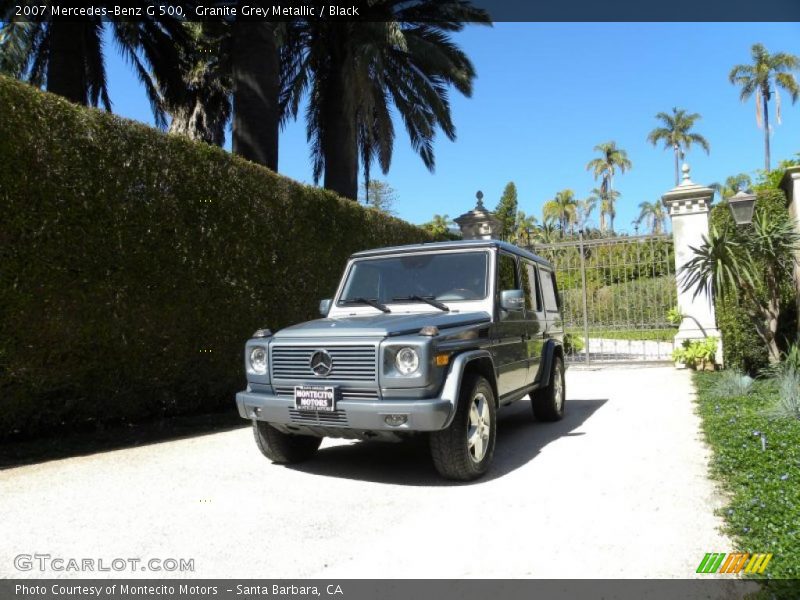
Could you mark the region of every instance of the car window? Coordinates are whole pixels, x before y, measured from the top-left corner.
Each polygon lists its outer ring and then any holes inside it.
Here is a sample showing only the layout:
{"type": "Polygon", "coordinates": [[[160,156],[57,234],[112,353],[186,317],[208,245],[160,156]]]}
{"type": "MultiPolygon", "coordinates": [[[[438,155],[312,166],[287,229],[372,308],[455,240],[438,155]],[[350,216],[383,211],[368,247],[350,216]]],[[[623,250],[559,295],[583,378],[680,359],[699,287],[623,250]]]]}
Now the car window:
{"type": "Polygon", "coordinates": [[[545,309],[549,312],[558,312],[557,292],[553,273],[544,269],[539,269],[541,286],[545,309]]]}
{"type": "Polygon", "coordinates": [[[512,256],[501,252],[498,256],[498,282],[497,291],[520,289],[520,287],[517,279],[516,262],[512,256]]]}
{"type": "Polygon", "coordinates": [[[417,295],[445,301],[481,300],[487,297],[488,253],[484,251],[459,252],[419,253],[359,260],[354,263],[348,275],[339,304],[359,298],[370,298],[386,303],[399,301],[417,295]]]}
{"type": "Polygon", "coordinates": [[[533,311],[540,312],[543,310],[542,303],[541,291],[536,271],[536,265],[527,261],[523,261],[522,277],[523,283],[523,288],[525,295],[526,309],[533,311]]]}

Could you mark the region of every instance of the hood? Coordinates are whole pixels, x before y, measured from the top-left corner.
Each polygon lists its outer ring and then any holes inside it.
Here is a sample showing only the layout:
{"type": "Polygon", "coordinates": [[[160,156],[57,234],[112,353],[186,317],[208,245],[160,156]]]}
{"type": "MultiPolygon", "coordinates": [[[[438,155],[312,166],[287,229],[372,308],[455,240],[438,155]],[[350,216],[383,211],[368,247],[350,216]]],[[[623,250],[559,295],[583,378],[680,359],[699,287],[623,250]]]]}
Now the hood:
{"type": "Polygon", "coordinates": [[[320,337],[379,337],[394,336],[417,333],[423,326],[435,326],[442,330],[453,327],[463,326],[490,321],[490,315],[485,312],[457,313],[446,313],[437,311],[436,313],[396,314],[379,314],[364,316],[333,318],[321,318],[285,328],[275,333],[275,338],[320,337]]]}

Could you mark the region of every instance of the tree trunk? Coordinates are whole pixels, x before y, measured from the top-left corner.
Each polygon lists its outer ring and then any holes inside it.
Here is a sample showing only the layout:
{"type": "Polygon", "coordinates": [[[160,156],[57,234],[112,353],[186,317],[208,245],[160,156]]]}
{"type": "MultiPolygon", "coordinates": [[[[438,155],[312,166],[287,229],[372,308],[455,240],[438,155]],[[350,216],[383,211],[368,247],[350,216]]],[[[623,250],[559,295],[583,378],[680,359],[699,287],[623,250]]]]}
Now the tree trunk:
{"type": "Polygon", "coordinates": [[[769,122],[768,105],[770,94],[768,90],[763,91],[763,105],[764,129],[765,161],[765,169],[768,173],[770,170],[770,157],[769,122]]]}
{"type": "Polygon", "coordinates": [[[680,183],[680,169],[679,160],[680,150],[678,145],[674,145],[674,166],[675,184],[677,187],[680,183]]]}
{"type": "Polygon", "coordinates": [[[279,98],[280,90],[280,55],[275,33],[276,24],[270,22],[237,20],[233,26],[233,95],[232,148],[233,152],[251,161],[277,171],[280,116],[279,98]]]}
{"type": "Polygon", "coordinates": [[[67,21],[57,17],[50,23],[50,41],[46,88],[48,92],[57,94],[73,102],[86,106],[88,102],[86,67],[86,50],[85,39],[87,23],[85,19],[78,21],[73,20],[67,21]]]}
{"type": "Polygon", "coordinates": [[[323,103],[320,109],[323,125],[321,133],[321,147],[325,160],[324,187],[354,201],[357,199],[358,174],[358,146],[355,105],[352,86],[347,84],[346,78],[347,58],[333,62],[327,83],[323,103]]]}

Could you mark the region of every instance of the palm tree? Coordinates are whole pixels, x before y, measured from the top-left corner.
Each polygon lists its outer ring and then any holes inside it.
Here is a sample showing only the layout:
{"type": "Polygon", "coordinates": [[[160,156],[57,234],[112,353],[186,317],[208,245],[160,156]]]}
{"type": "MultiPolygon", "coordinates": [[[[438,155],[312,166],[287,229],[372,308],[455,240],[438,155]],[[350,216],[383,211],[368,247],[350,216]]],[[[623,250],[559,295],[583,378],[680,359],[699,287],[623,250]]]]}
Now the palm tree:
{"type": "Polygon", "coordinates": [[[177,96],[184,84],[179,67],[179,48],[186,43],[186,31],[179,19],[167,17],[152,17],[135,20],[103,18],[97,16],[65,19],[51,18],[36,22],[15,21],[13,16],[3,15],[4,20],[0,34],[0,67],[5,72],[81,105],[101,106],[110,112],[111,106],[105,68],[104,32],[108,27],[120,51],[130,64],[145,89],[157,126],[166,127],[166,116],[162,100],[162,95],[177,96]]]}
{"type": "MultiPolygon", "coordinates": [[[[282,95],[282,73],[286,63],[292,64],[292,60],[286,55],[297,55],[297,48],[293,34],[294,28],[291,24],[261,20],[249,20],[238,17],[230,27],[230,53],[233,93],[232,151],[253,162],[266,166],[274,171],[278,170],[278,151],[280,126],[286,115],[287,98],[282,95]]],[[[249,4],[244,0],[238,0],[238,6],[249,4]]]]}
{"type": "Polygon", "coordinates": [[[517,245],[530,243],[531,234],[536,227],[538,221],[534,215],[527,215],[521,210],[517,212],[513,237],[513,243],[517,244],[517,245]]]}
{"type": "Polygon", "coordinates": [[[392,102],[407,130],[412,146],[431,171],[435,167],[433,144],[438,127],[451,140],[455,138],[455,128],[451,118],[448,91],[449,86],[470,97],[475,70],[467,56],[447,35],[462,30],[466,22],[490,23],[487,13],[459,0],[427,0],[410,4],[404,0],[378,0],[361,7],[362,19],[359,23],[322,19],[305,22],[302,32],[303,52],[288,82],[288,90],[296,99],[308,90],[310,100],[306,114],[308,139],[311,143],[314,179],[324,178],[324,187],[355,200],[358,184],[359,153],[364,163],[377,153],[384,173],[388,170],[394,136],[390,107],[392,102]]]}
{"type": "Polygon", "coordinates": [[[186,25],[190,40],[180,51],[180,69],[183,75],[184,87],[178,91],[179,97],[164,98],[165,108],[172,118],[167,131],[221,147],[225,141],[225,129],[231,117],[232,109],[231,97],[232,93],[231,67],[227,47],[226,31],[218,31],[215,23],[190,23],[186,25]]]}
{"type": "Polygon", "coordinates": [[[585,199],[577,200],[576,207],[576,217],[575,221],[579,230],[584,230],[586,229],[592,213],[596,207],[598,200],[595,196],[591,196],[585,199]]]}
{"type": "Polygon", "coordinates": [[[689,113],[685,110],[673,107],[672,114],[660,112],[655,117],[661,121],[662,125],[652,130],[648,135],[647,140],[655,146],[662,141],[665,149],[672,148],[674,153],[675,185],[679,185],[680,181],[679,168],[680,162],[693,143],[700,145],[708,154],[710,150],[709,142],[700,134],[691,132],[696,121],[702,117],[699,113],[689,113]]]}
{"type": "Polygon", "coordinates": [[[562,238],[567,231],[567,226],[574,225],[576,213],[577,202],[573,191],[568,188],[557,193],[554,198],[546,202],[543,206],[543,214],[545,221],[557,221],[561,232],[562,238]]]}
{"type": "Polygon", "coordinates": [[[557,234],[560,233],[551,222],[546,222],[534,229],[533,238],[536,243],[545,244],[554,243],[557,238],[557,234]]]}
{"type": "Polygon", "coordinates": [[[599,152],[600,156],[587,163],[586,169],[592,172],[595,180],[601,179],[600,192],[601,202],[606,201],[606,212],[610,217],[610,232],[614,234],[614,220],[616,213],[614,204],[618,196],[613,194],[613,178],[616,173],[624,173],[632,168],[632,162],[628,159],[626,151],[617,147],[615,141],[610,141],[595,146],[594,151],[599,152]]]}
{"type": "Polygon", "coordinates": [[[728,176],[723,184],[717,183],[712,183],[709,187],[715,190],[722,200],[726,200],[734,195],[740,190],[744,190],[749,189],[752,184],[750,176],[744,173],[733,176],[728,176]]]}
{"type": "Polygon", "coordinates": [[[756,93],[756,118],[758,126],[764,129],[765,171],[770,172],[770,145],[769,102],[775,94],[776,100],[776,114],[779,125],[781,110],[779,88],[783,88],[789,94],[794,104],[800,95],[800,86],[792,72],[800,68],[800,57],[786,53],[770,54],[762,44],[758,43],[751,47],[752,64],[742,64],[734,66],[730,72],[729,79],[731,83],[740,87],[740,97],[743,102],[756,93]]]}
{"type": "MultiPolygon", "coordinates": [[[[605,234],[607,229],[606,224],[606,215],[612,220],[616,215],[615,205],[621,194],[617,191],[612,189],[605,190],[601,188],[592,188],[591,195],[588,200],[594,204],[599,203],[600,207],[600,219],[599,217],[600,232],[605,234]]],[[[613,233],[613,224],[612,231],[613,233]]]]}
{"type": "Polygon", "coordinates": [[[636,224],[644,222],[646,227],[650,228],[652,234],[662,234],[666,219],[666,215],[661,202],[657,200],[653,202],[644,201],[639,204],[640,212],[638,217],[635,222],[636,224]]]}
{"type": "Polygon", "coordinates": [[[435,214],[432,220],[421,226],[435,236],[442,236],[448,233],[451,222],[449,215],[445,214],[443,215],[435,214]]]}

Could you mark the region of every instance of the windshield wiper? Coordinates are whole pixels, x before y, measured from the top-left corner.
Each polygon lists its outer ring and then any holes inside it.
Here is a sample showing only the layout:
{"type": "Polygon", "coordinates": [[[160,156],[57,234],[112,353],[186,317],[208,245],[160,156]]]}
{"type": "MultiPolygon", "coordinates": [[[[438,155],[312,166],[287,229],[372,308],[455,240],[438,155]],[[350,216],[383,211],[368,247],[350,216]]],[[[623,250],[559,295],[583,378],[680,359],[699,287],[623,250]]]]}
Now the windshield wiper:
{"type": "Polygon", "coordinates": [[[385,313],[390,313],[391,311],[387,306],[379,302],[375,299],[362,297],[358,297],[354,298],[348,299],[342,301],[343,304],[352,304],[356,303],[361,304],[366,304],[371,306],[385,313]]]}
{"type": "Polygon", "coordinates": [[[421,301],[426,303],[448,313],[450,310],[448,306],[438,301],[432,296],[409,295],[411,296],[399,297],[395,297],[391,299],[394,301],[421,301]]]}

